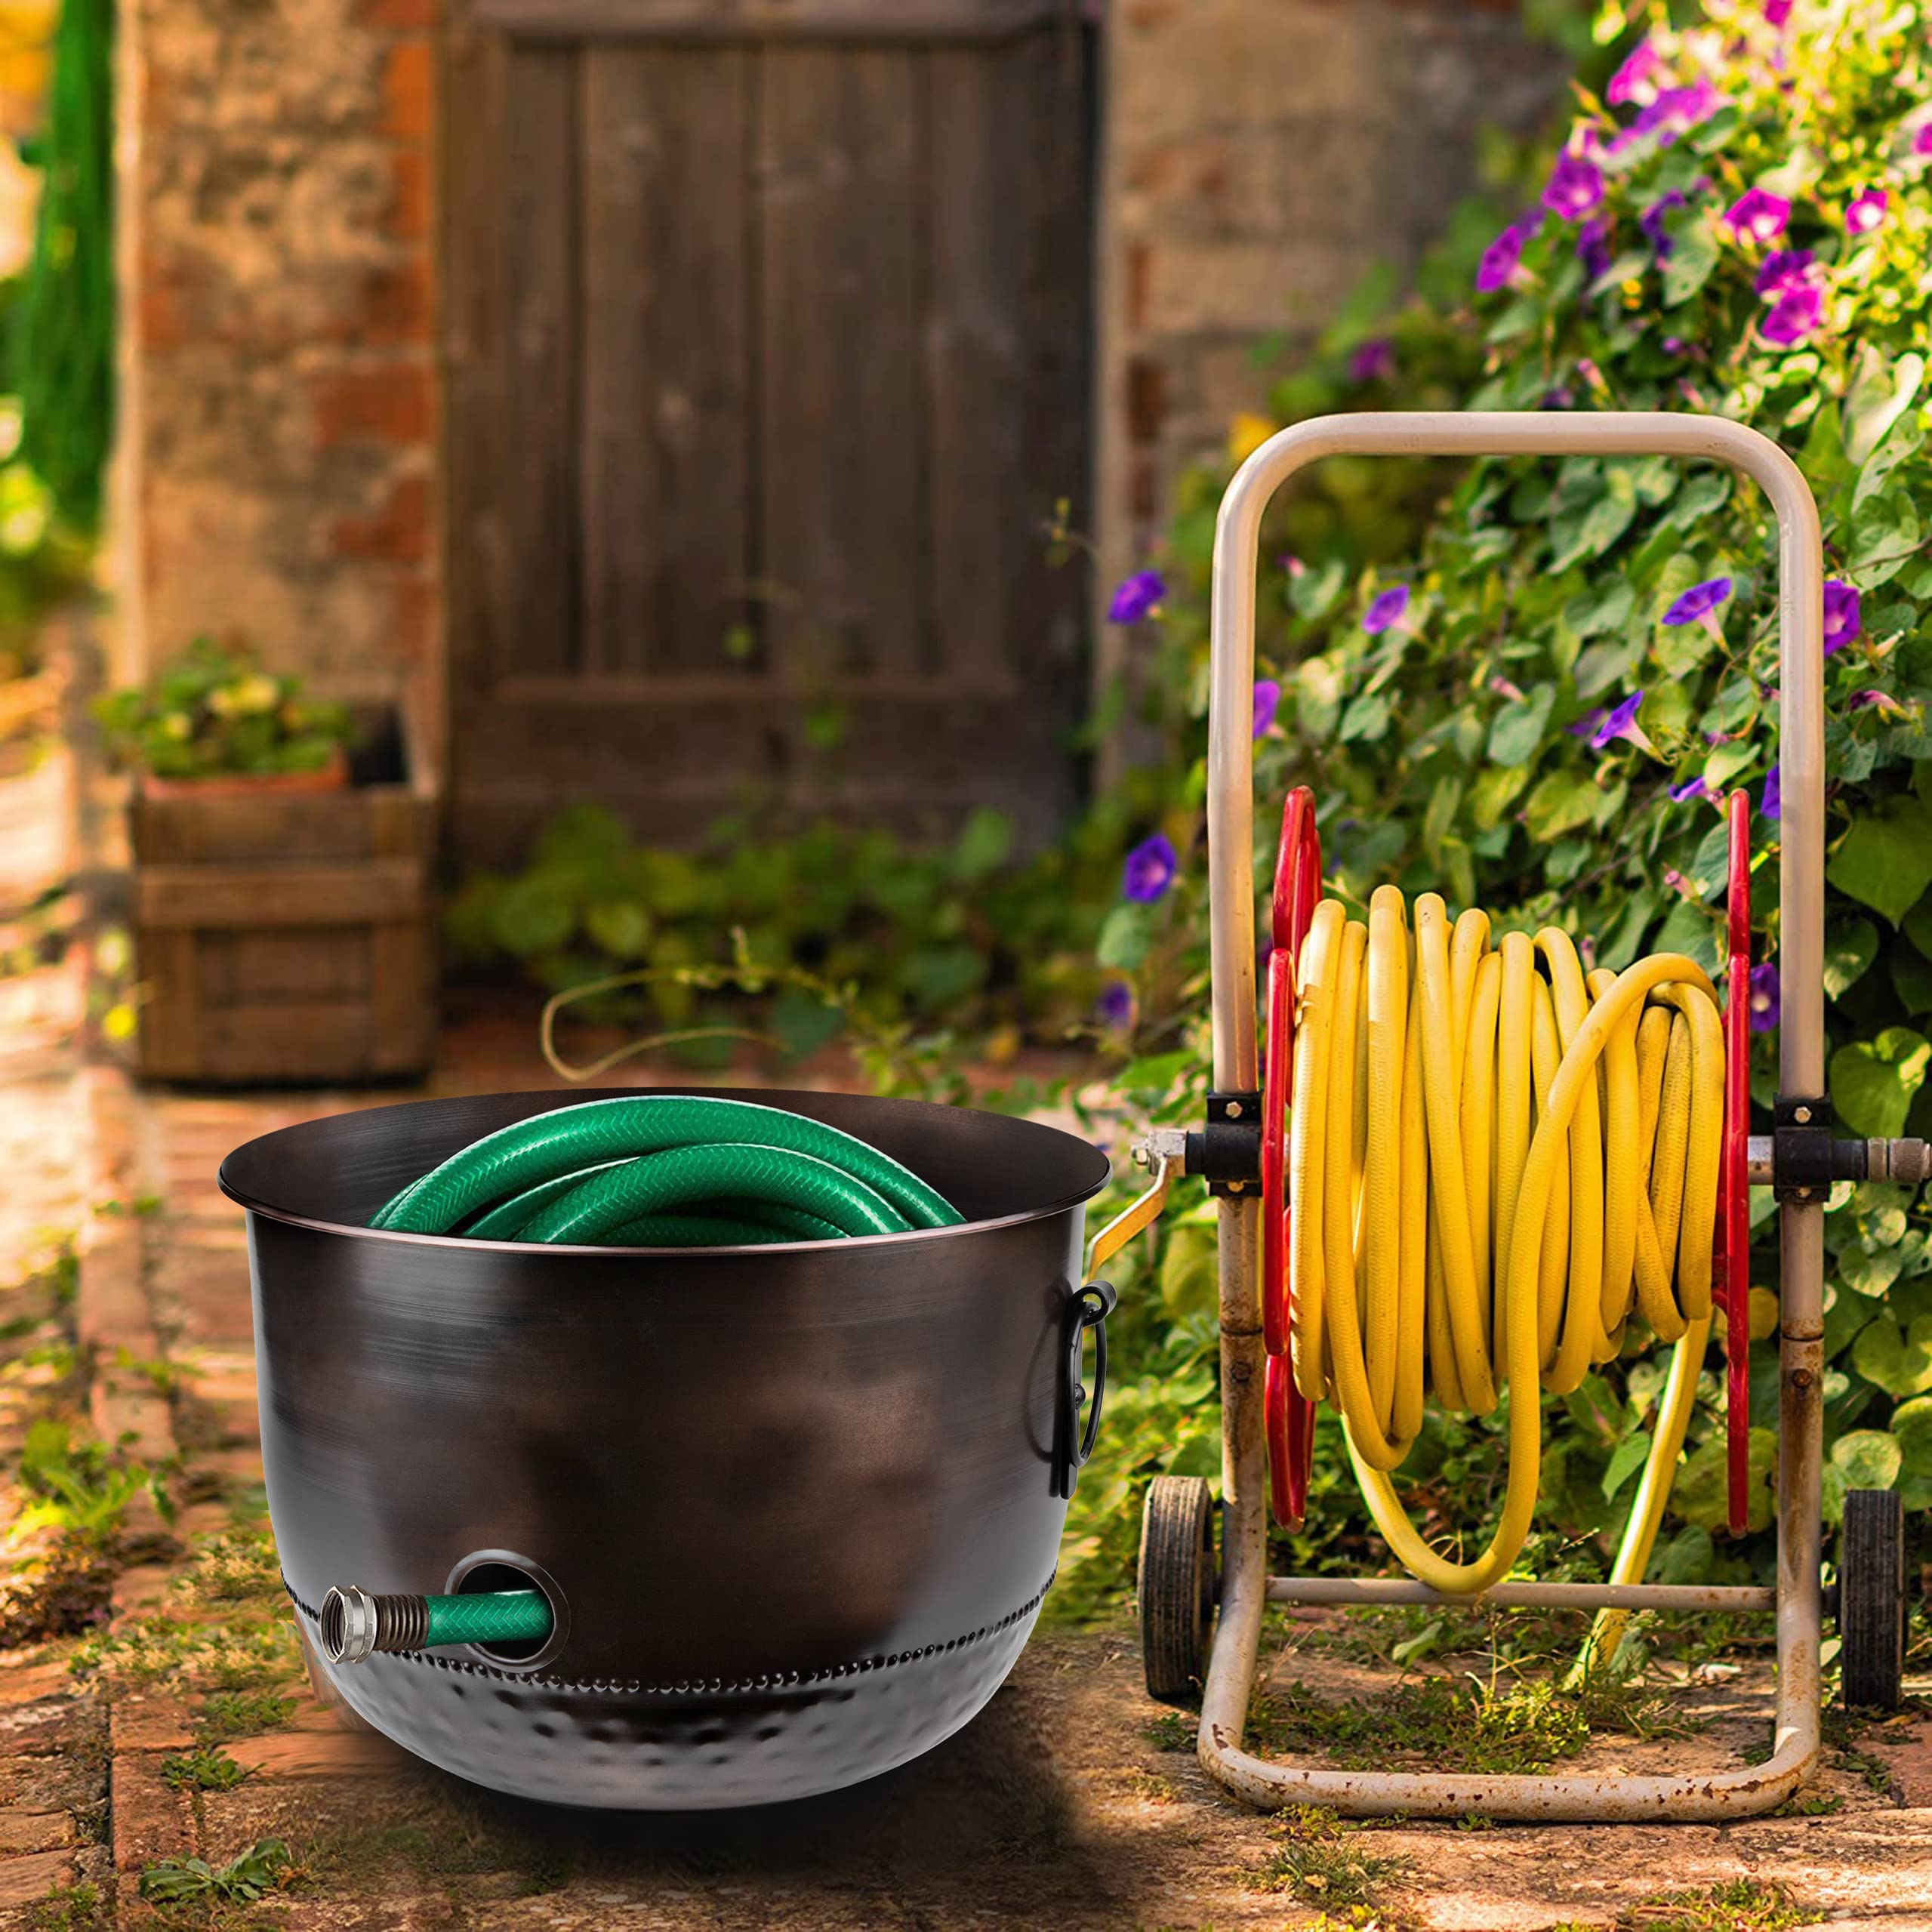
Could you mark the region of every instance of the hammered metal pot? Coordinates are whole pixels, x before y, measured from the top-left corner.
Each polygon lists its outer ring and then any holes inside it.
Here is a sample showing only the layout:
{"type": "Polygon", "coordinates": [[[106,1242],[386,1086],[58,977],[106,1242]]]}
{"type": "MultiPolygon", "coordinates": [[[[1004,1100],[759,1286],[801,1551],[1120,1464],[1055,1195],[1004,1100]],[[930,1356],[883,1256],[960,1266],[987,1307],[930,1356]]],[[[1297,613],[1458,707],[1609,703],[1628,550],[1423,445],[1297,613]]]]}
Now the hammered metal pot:
{"type": "Polygon", "coordinates": [[[968,1217],[963,1226],[835,1242],[701,1251],[548,1246],[376,1232],[366,1221],[401,1186],[483,1134],[599,1092],[492,1095],[371,1108],[287,1128],[248,1142],[223,1163],[221,1186],[247,1210],[266,1482],[286,1584],[313,1649],[319,1606],[331,1585],[424,1594],[534,1582],[552,1597],[556,1627],[541,1647],[387,1654],[325,1669],[346,1704],[411,1752],[483,1786],[551,1802],[649,1810],[748,1805],[831,1790],[901,1764],[966,1723],[993,1695],[1024,1647],[1052,1577],[1065,1516],[1068,1310],[1080,1283],[1084,1204],[1108,1179],[1107,1159],[1086,1141],[1045,1126],[962,1108],[811,1092],[738,1095],[810,1116],[870,1142],[923,1176],[968,1217]]]}

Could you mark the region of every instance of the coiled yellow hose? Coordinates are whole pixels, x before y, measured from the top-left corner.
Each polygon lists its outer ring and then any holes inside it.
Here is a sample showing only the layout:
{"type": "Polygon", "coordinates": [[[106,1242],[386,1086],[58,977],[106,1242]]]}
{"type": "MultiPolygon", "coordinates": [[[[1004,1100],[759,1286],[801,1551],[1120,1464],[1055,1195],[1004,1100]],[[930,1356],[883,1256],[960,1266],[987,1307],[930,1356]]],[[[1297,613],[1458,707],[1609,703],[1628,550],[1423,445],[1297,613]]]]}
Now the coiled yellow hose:
{"type": "MultiPolygon", "coordinates": [[[[1677,1351],[1613,1580],[1641,1580],[1681,1451],[1709,1330],[1725,1073],[1721,1011],[1711,979],[1690,958],[1671,953],[1586,975],[1570,937],[1553,927],[1491,943],[1489,916],[1472,909],[1451,923],[1439,895],[1418,898],[1412,933],[1402,893],[1388,886],[1374,893],[1364,926],[1330,898],[1317,908],[1300,953],[1289,1178],[1293,1372],[1301,1394],[1339,1410],[1358,1480],[1377,1528],[1413,1576],[1444,1592],[1476,1594],[1506,1576],[1531,1527],[1542,1464],[1541,1389],[1562,1396],[1619,1351],[1632,1312],[1677,1351]],[[1479,1556],[1459,1563],[1433,1549],[1411,1523],[1390,1478],[1416,1439],[1428,1388],[1445,1409],[1486,1416],[1508,1395],[1508,1476],[1500,1524],[1479,1556]]],[[[1622,1618],[1606,1613],[1585,1654],[1611,1655],[1622,1618]]]]}

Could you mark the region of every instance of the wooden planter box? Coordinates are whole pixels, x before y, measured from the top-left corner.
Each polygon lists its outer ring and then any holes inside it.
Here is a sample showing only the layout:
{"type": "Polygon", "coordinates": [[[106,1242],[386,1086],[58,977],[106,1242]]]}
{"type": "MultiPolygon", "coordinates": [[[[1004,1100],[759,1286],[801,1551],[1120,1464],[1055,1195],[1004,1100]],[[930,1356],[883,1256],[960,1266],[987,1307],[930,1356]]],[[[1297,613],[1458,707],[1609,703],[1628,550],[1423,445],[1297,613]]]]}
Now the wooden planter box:
{"type": "Polygon", "coordinates": [[[436,798],[412,774],[402,732],[391,716],[374,727],[353,760],[350,784],[333,792],[150,795],[137,789],[131,804],[137,969],[142,984],[138,1064],[144,1077],[220,1083],[338,1082],[420,1074],[433,1056],[436,1012],[431,871],[437,819],[436,798]]]}

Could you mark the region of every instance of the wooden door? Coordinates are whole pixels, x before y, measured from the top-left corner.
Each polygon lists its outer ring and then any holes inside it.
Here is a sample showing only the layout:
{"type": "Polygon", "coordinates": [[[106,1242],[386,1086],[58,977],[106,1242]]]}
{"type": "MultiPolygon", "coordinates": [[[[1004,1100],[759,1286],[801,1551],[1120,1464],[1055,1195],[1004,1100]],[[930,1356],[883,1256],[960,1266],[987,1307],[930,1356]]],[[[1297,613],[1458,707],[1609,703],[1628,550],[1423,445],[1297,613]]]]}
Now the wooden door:
{"type": "Polygon", "coordinates": [[[937,829],[978,803],[1002,804],[1037,837],[1071,803],[1083,586],[1077,568],[1049,569],[1045,530],[1058,499],[1086,499],[1089,291],[1088,51],[1072,0],[459,0],[450,35],[445,120],[453,824],[467,854],[504,860],[558,804],[589,797],[616,806],[648,837],[684,842],[750,797],[791,815],[831,812],[937,829]]]}

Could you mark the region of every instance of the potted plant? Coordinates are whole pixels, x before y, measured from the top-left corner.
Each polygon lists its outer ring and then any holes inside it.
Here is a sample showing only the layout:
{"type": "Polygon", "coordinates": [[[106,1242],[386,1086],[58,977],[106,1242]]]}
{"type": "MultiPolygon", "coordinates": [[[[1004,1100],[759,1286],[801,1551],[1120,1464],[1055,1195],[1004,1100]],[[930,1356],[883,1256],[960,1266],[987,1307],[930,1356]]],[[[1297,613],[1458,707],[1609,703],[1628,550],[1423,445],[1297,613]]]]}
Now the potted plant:
{"type": "Polygon", "coordinates": [[[433,1055],[436,1007],[430,872],[437,801],[394,707],[348,707],[305,696],[299,679],[265,670],[254,654],[200,639],[141,687],[114,693],[96,707],[112,753],[136,775],[130,809],[140,1069],[149,1077],[219,1083],[344,1082],[420,1073],[433,1055]]]}
{"type": "Polygon", "coordinates": [[[251,651],[224,649],[204,636],[146,684],[111,693],[95,706],[111,756],[137,774],[141,788],[153,796],[177,796],[191,787],[199,796],[236,792],[307,793],[337,790],[348,782],[348,752],[356,734],[346,706],[305,698],[300,679],[263,670],[251,651]]]}

